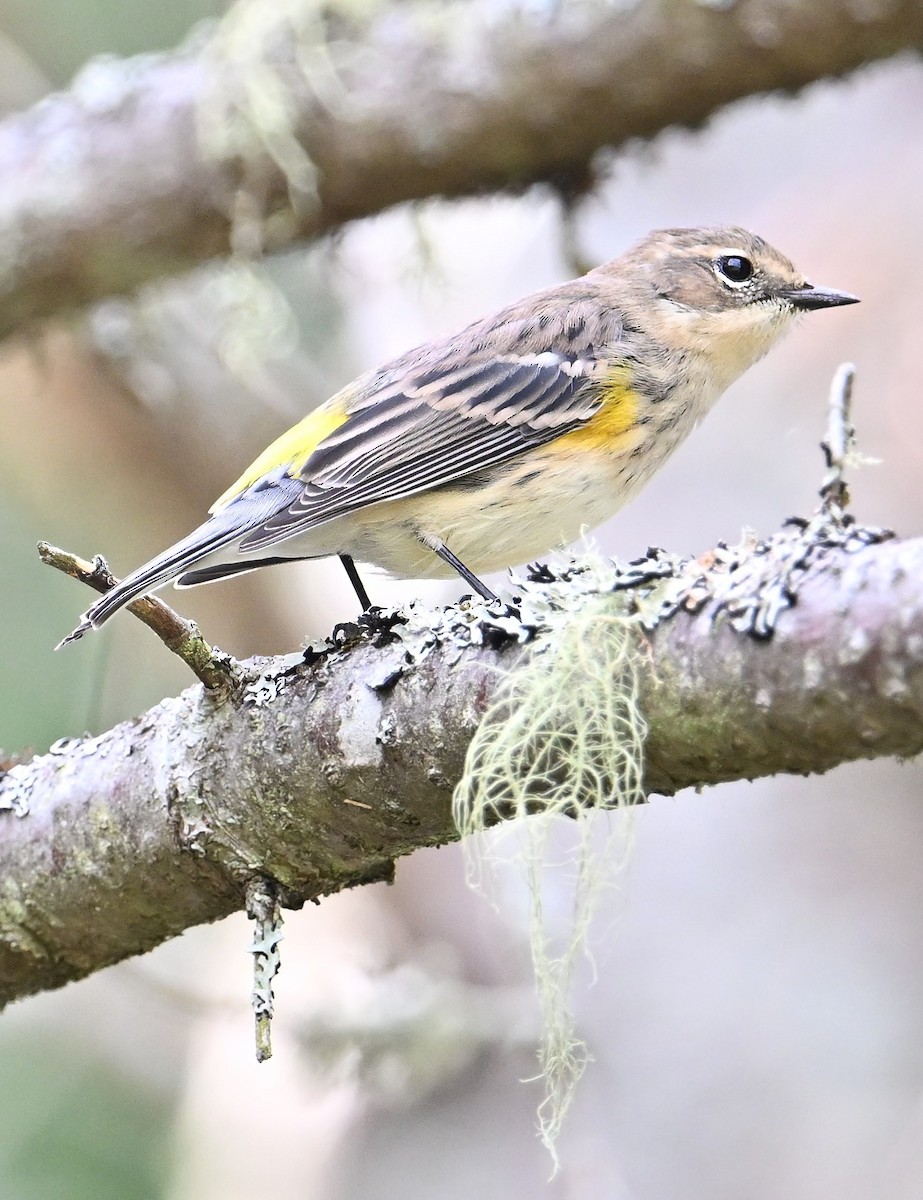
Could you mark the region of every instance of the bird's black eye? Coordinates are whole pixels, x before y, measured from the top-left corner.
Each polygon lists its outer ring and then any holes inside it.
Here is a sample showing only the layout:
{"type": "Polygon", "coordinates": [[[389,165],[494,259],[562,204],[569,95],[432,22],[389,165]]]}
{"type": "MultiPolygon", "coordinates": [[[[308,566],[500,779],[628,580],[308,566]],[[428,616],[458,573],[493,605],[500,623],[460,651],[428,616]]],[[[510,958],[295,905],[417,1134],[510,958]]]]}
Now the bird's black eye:
{"type": "Polygon", "coordinates": [[[732,284],[742,284],[752,277],[754,270],[753,263],[746,257],[739,255],[725,255],[718,258],[715,264],[719,275],[732,284]]]}

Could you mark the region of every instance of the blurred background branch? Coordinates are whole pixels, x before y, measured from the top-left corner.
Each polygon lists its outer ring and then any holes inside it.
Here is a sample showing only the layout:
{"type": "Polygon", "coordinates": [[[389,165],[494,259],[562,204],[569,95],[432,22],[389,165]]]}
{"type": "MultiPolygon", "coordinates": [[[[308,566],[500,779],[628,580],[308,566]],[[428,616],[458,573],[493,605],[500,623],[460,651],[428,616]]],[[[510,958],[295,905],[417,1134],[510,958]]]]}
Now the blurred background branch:
{"type": "Polygon", "coordinates": [[[84,306],[233,251],[251,254],[280,249],[403,202],[434,196],[456,197],[544,182],[572,197],[591,187],[597,152],[675,125],[697,126],[726,104],[757,92],[789,90],[923,44],[923,8],[914,0],[858,5],[852,0],[782,3],[777,0],[743,0],[731,5],[650,0],[627,7],[589,3],[562,5],[553,14],[467,3],[314,8],[291,0],[277,5],[241,0],[206,41],[169,56],[98,60],[84,69],[71,87],[0,125],[0,336],[55,313],[84,306]]]}

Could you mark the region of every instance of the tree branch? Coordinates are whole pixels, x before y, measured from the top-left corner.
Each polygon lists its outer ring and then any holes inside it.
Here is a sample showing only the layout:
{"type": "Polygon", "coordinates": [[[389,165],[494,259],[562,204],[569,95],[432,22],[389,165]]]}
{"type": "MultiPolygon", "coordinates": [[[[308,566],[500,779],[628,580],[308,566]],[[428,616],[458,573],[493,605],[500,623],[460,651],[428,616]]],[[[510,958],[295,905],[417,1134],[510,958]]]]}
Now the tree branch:
{"type": "MultiPolygon", "coordinates": [[[[335,652],[261,662],[262,678],[222,705],[199,686],[100,736],[58,743],[50,753],[0,775],[0,1002],[63,983],[145,950],[196,923],[217,919],[244,905],[246,885],[257,874],[278,881],[290,906],[351,885],[390,877],[395,857],[455,838],[449,802],[471,738],[502,677],[551,636],[540,631],[530,646],[517,643],[522,631],[511,618],[450,608],[443,616],[440,637],[415,608],[407,625],[377,621],[338,627],[335,652]]],[[[917,754],[923,745],[923,539],[818,552],[803,570],[794,607],[780,613],[771,642],[736,632],[728,602],[711,599],[695,613],[681,609],[639,640],[647,662],[639,704],[649,725],[646,764],[647,791],[670,794],[684,787],[785,772],[816,772],[861,757],[917,754]]],[[[627,593],[614,593],[606,603],[623,609],[627,593]]]]}
{"type": "Polygon", "coordinates": [[[471,4],[400,4],[381,10],[362,28],[347,28],[343,14],[314,12],[294,6],[258,5],[272,21],[251,28],[252,6],[233,9],[206,50],[167,57],[91,64],[70,89],[0,124],[0,292],[0,337],[35,319],[89,303],[237,249],[275,249],[399,203],[436,195],[453,197],[547,181],[573,194],[588,184],[596,151],[679,124],[693,126],[739,97],[770,90],[790,90],[923,44],[923,8],[914,0],[858,6],[851,0],[781,3],[776,0],[740,0],[732,6],[646,0],[627,8],[600,3],[562,5],[553,18],[471,4]]]}
{"type": "MultiPolygon", "coordinates": [[[[182,659],[216,699],[226,697],[241,680],[241,667],[235,660],[212,647],[206,642],[194,622],[186,620],[156,596],[144,595],[126,605],[127,610],[153,630],[170,651],[182,659]]],[[[42,562],[86,584],[103,595],[117,585],[118,581],[111,573],[105,560],[99,554],[90,562],[41,540],[36,546],[42,562]]],[[[55,649],[59,649],[77,638],[70,634],[55,649]]]]}

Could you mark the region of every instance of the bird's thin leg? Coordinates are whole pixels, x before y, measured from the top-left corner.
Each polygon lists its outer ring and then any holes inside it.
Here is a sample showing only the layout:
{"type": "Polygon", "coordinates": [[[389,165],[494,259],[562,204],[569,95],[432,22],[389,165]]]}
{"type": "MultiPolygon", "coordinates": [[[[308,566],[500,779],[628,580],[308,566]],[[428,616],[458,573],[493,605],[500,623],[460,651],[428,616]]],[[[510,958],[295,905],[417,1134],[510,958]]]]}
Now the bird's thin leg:
{"type": "Polygon", "coordinates": [[[367,611],[371,606],[371,601],[351,555],[340,553],[339,558],[353,587],[363,611],[367,611]]]}
{"type": "Polygon", "coordinates": [[[445,562],[449,565],[483,598],[489,601],[496,601],[498,597],[470,570],[449,549],[442,540],[428,534],[420,539],[445,562]]]}

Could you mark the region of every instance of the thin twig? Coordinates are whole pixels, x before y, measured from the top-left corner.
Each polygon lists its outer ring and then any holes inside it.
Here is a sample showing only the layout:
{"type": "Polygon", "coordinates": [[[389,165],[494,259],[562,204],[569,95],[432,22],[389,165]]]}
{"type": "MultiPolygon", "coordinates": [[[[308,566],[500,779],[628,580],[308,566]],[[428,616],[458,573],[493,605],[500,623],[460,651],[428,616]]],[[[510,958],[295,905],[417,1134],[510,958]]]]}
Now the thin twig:
{"type": "Polygon", "coordinates": [[[823,508],[828,512],[832,509],[846,510],[850,499],[844,476],[845,469],[855,454],[856,434],[850,416],[851,405],[856,369],[852,363],[842,363],[834,374],[830,390],[826,433],[821,445],[826,461],[827,470],[821,485],[820,492],[823,508]]]}
{"type": "MultiPolygon", "coordinates": [[[[153,630],[168,648],[185,662],[209,691],[218,698],[228,695],[236,688],[242,674],[239,664],[230,656],[210,646],[205,640],[194,623],[183,618],[164,602],[152,596],[142,596],[127,605],[127,609],[153,630]]],[[[98,555],[90,562],[41,540],[36,548],[42,562],[86,584],[99,593],[107,593],[120,582],[112,574],[104,558],[98,555]]]]}
{"type": "Polygon", "coordinates": [[[277,885],[270,879],[261,876],[249,880],[246,891],[246,908],[248,917],[255,922],[253,939],[250,948],[253,958],[253,979],[251,1002],[255,1025],[256,1058],[259,1063],[272,1057],[271,1026],[274,1006],[273,981],[281,966],[279,944],[282,939],[282,919],[277,885]]]}

